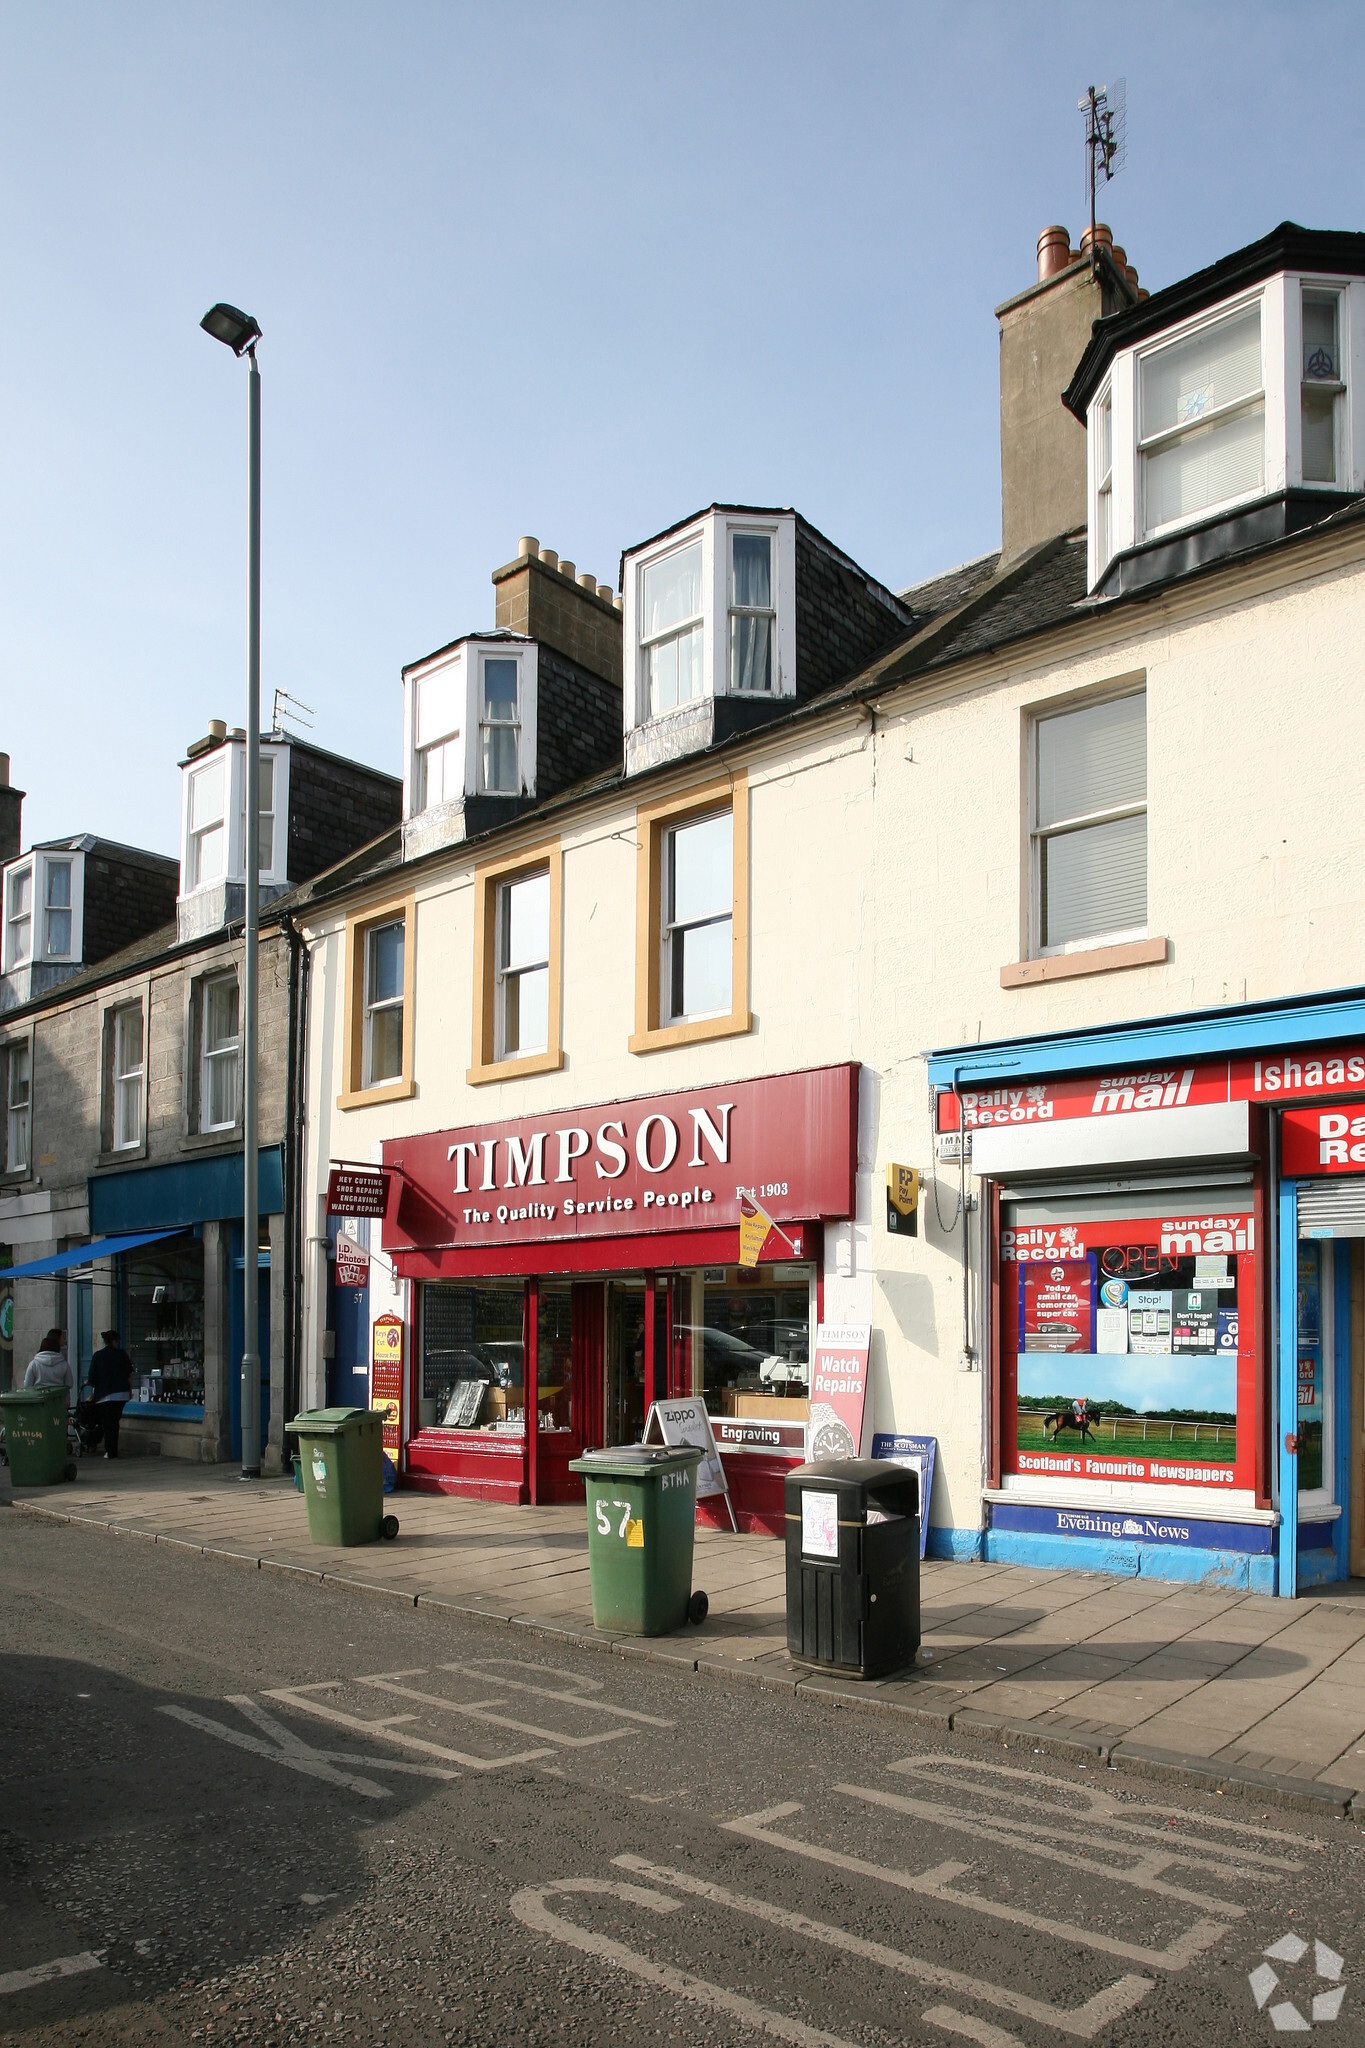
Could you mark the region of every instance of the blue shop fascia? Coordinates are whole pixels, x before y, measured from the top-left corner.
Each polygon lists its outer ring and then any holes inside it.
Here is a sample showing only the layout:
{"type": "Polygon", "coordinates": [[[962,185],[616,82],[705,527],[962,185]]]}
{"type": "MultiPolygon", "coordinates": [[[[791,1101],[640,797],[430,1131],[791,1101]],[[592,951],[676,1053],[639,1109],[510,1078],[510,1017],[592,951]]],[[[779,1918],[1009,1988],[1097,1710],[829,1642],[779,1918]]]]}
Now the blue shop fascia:
{"type": "MultiPolygon", "coordinates": [[[[163,1455],[210,1461],[240,1455],[240,1372],[243,1349],[243,1158],[238,1152],[96,1175],[88,1181],[90,1233],[111,1256],[111,1309],[133,1363],[133,1396],[123,1412],[126,1450],[155,1449],[163,1455]]],[[[282,1270],[284,1193],[283,1146],[262,1147],[257,1159],[262,1242],[258,1244],[262,1443],[267,1442],[271,1410],[279,1414],[283,1398],[282,1270]]]]}
{"type": "Polygon", "coordinates": [[[986,1396],[981,1526],[934,1532],[938,1551],[1035,1566],[1184,1581],[1286,1596],[1365,1572],[1365,1505],[1357,1443],[1365,1418],[1365,991],[1350,991],[929,1054],[939,1161],[957,1161],[964,1140],[979,1199],[964,1242],[976,1272],[986,1396]]]}

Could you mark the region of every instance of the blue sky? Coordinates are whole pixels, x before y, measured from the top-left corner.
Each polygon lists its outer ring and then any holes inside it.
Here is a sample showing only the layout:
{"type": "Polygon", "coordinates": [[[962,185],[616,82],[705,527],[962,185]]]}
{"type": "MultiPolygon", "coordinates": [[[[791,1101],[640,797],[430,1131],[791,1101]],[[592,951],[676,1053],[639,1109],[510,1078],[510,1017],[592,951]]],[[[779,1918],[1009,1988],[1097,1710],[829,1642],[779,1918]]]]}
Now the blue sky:
{"type": "Polygon", "coordinates": [[[0,5],[0,209],[4,286],[0,587],[0,743],[27,792],[26,840],[84,830],[175,851],[179,755],[213,715],[242,720],[245,372],[196,325],[216,297],[247,307],[265,328],[264,701],[278,685],[315,707],[319,742],[397,771],[401,664],[493,617],[489,576],[525,530],[614,583],[620,549],[714,498],[794,504],[877,575],[897,586],[988,549],[999,541],[996,304],[1031,281],[1039,229],[1082,226],[1081,91],[1126,73],[1130,156],[1102,208],[1148,286],[1166,284],[1291,217],[1318,227],[1361,227],[1363,13],[1345,5],[804,5],[798,0],[579,5],[64,5],[0,5]]]}

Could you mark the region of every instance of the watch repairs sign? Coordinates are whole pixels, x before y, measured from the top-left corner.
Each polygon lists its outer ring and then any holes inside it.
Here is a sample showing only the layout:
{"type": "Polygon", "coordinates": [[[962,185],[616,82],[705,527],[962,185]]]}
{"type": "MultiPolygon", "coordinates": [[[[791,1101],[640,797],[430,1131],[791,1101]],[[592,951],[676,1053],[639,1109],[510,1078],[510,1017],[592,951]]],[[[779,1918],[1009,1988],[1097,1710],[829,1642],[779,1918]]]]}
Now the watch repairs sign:
{"type": "Polygon", "coordinates": [[[871,1326],[821,1325],[817,1331],[811,1382],[808,1458],[813,1462],[834,1458],[857,1458],[861,1446],[871,1326]]]}
{"type": "Polygon", "coordinates": [[[356,1217],[378,1219],[384,1217],[389,1177],[386,1170],[352,1165],[336,1165],[329,1168],[326,1210],[328,1217],[356,1217]]]}

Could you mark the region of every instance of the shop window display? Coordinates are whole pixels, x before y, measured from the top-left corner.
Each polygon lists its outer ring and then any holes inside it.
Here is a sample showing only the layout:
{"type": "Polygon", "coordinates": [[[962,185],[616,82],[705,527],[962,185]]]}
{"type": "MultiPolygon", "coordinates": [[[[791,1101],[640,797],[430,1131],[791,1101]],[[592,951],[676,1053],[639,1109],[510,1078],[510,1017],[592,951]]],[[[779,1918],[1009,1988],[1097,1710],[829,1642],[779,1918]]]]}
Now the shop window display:
{"type": "Polygon", "coordinates": [[[751,1270],[739,1268],[706,1269],[701,1288],[703,1311],[700,1321],[680,1326],[675,1310],[675,1338],[690,1343],[692,1388],[704,1394],[708,1412],[714,1416],[808,1421],[813,1269],[806,1265],[776,1264],[751,1270]]]}
{"type": "Polygon", "coordinates": [[[187,1405],[202,1410],[204,1399],[204,1268],[202,1240],[188,1234],[182,1238],[170,1239],[122,1257],[122,1339],[132,1361],[132,1400],[140,1403],[187,1405]]]}
{"type": "Polygon", "coordinates": [[[537,1328],[538,1404],[540,1430],[568,1431],[571,1425],[572,1291],[570,1283],[540,1281],[537,1328]]]}
{"type": "Polygon", "coordinates": [[[432,1283],[423,1288],[420,1385],[421,1419],[425,1425],[524,1434],[524,1282],[514,1281],[470,1284],[432,1283]]]}
{"type": "Polygon", "coordinates": [[[1206,1487],[1215,1492],[1254,1486],[1254,1307],[1258,1251],[1250,1188],[1188,1191],[1161,1210],[1136,1196],[1006,1204],[1001,1229],[1002,1463],[1004,1471],[1035,1476],[1206,1487]]]}

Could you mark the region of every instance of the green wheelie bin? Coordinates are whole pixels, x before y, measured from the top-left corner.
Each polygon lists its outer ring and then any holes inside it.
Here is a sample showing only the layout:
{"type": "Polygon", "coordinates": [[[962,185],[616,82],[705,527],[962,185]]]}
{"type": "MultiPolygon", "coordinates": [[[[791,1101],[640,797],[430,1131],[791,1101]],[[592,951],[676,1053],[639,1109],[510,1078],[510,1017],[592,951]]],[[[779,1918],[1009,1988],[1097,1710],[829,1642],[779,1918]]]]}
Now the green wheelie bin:
{"type": "Polygon", "coordinates": [[[68,1455],[67,1434],[68,1397],[65,1386],[20,1388],[0,1395],[0,1415],[3,1419],[6,1449],[12,1484],[20,1488],[54,1484],[77,1478],[76,1462],[68,1455]]]}
{"type": "Polygon", "coordinates": [[[706,1594],[691,1591],[697,1468],[703,1454],[698,1448],[637,1446],[587,1452],[568,1467],[584,1478],[587,1501],[591,1593],[595,1628],[623,1634],[651,1636],[678,1630],[687,1620],[702,1621],[708,1609],[706,1594]]]}
{"type": "Polygon", "coordinates": [[[338,1406],[298,1414],[289,1428],[298,1440],[310,1537],[314,1544],[352,1546],[397,1536],[398,1518],[383,1512],[383,1411],[338,1406]]]}

